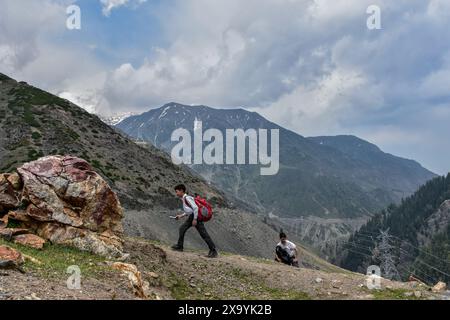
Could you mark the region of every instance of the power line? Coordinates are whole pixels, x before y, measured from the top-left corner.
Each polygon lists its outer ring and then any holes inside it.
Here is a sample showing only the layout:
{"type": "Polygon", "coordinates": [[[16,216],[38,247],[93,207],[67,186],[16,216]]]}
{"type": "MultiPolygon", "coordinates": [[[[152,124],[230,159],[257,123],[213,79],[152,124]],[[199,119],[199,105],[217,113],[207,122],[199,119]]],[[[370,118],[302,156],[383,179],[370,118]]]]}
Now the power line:
{"type": "Polygon", "coordinates": [[[363,246],[362,246],[352,243],[348,242],[350,243],[347,243],[347,244],[355,247],[358,248],[369,251],[371,254],[372,250],[370,248],[363,246]]]}
{"type": "MultiPolygon", "coordinates": [[[[413,245],[407,240],[403,239],[393,235],[391,235],[392,237],[397,239],[401,241],[418,250],[418,251],[428,255],[445,263],[450,265],[450,261],[446,260],[445,260],[430,253],[413,245]]],[[[358,234],[362,233],[363,235],[364,233],[368,234],[370,233],[358,231],[357,235],[358,234]]]]}
{"type": "Polygon", "coordinates": [[[409,268],[403,267],[402,265],[398,265],[397,267],[404,270],[405,271],[410,275],[413,275],[421,280],[420,278],[423,278],[425,281],[422,282],[427,282],[430,284],[435,284],[436,282],[434,278],[428,274],[419,269],[418,271],[424,275],[420,276],[416,275],[417,271],[413,271],[409,268]]]}
{"type": "MultiPolygon", "coordinates": [[[[400,247],[397,247],[400,251],[421,263],[428,266],[428,267],[433,269],[442,274],[447,275],[449,275],[443,271],[437,268],[428,264],[420,259],[412,255],[412,254],[400,247]]],[[[358,248],[361,248],[365,250],[370,251],[371,248],[362,244],[348,242],[348,244],[358,248]]],[[[435,279],[422,269],[416,266],[415,269],[416,269],[421,273],[425,275],[430,279],[435,279]]],[[[407,270],[410,273],[411,273],[411,270],[407,270]]],[[[405,270],[406,270],[404,267],[401,268],[405,270]]],[[[400,264],[399,264],[395,266],[400,266],[400,264]]],[[[366,241],[368,240],[364,240],[362,241],[366,241]]],[[[374,258],[373,256],[372,259],[374,258]]]]}
{"type": "MultiPolygon", "coordinates": [[[[421,259],[413,255],[404,249],[400,247],[398,247],[399,250],[404,253],[410,256],[413,260],[423,264],[432,269],[448,277],[450,277],[450,274],[449,274],[444,271],[429,264],[425,262],[421,259]]],[[[403,241],[403,240],[397,237],[393,236],[391,237],[393,237],[403,241]]],[[[407,241],[406,243],[408,243],[407,241]]]]}
{"type": "MultiPolygon", "coordinates": [[[[396,267],[398,267],[404,270],[407,274],[412,275],[416,274],[418,272],[417,271],[419,272],[424,276],[418,276],[418,278],[426,278],[426,282],[427,281],[431,284],[432,284],[436,283],[435,279],[427,273],[420,269],[419,269],[416,271],[413,271],[410,269],[399,265],[396,267]]],[[[361,252],[354,249],[347,248],[345,249],[353,253],[358,254],[365,257],[373,258],[373,257],[367,254],[361,252]]]]}
{"type": "MultiPolygon", "coordinates": [[[[434,279],[434,277],[430,275],[430,274],[424,271],[424,269],[417,267],[419,266],[414,266],[414,269],[417,270],[431,278],[434,279]]],[[[399,249],[402,251],[406,254],[413,258],[415,257],[410,254],[410,253],[405,250],[401,248],[399,249]]],[[[401,266],[401,264],[398,265],[401,266]]],[[[433,283],[435,283],[434,281],[433,283]]]]}
{"type": "MultiPolygon", "coordinates": [[[[404,270],[402,271],[406,271],[407,274],[415,274],[418,272],[423,275],[418,277],[423,278],[421,277],[426,278],[427,281],[431,284],[437,283],[436,282],[435,278],[428,273],[422,269],[417,267],[418,266],[414,267],[414,271],[413,271],[408,267],[404,267],[403,265],[399,264],[395,266],[404,270]]],[[[371,259],[375,258],[373,256],[362,252],[353,248],[346,248],[344,249],[348,251],[371,259]]],[[[355,244],[350,243],[348,244],[352,245],[357,248],[362,248],[366,250],[367,247],[361,246],[355,246],[355,244]]]]}
{"type": "Polygon", "coordinates": [[[346,250],[347,250],[354,253],[362,255],[367,257],[372,258],[372,256],[364,253],[362,253],[353,249],[346,248],[346,250]]]}
{"type": "Polygon", "coordinates": [[[419,259],[415,259],[419,262],[440,273],[450,278],[450,274],[447,273],[433,266],[432,266],[425,262],[419,259]]]}

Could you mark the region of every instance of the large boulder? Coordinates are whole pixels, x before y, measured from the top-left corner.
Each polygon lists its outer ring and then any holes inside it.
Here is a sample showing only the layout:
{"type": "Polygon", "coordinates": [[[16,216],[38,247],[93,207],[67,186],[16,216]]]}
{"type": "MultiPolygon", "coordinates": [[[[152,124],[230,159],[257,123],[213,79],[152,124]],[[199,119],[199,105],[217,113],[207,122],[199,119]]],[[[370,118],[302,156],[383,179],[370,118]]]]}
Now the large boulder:
{"type": "MultiPolygon", "coordinates": [[[[75,157],[67,156],[49,156],[26,164],[17,169],[22,181],[11,180],[8,185],[12,187],[12,183],[22,186],[21,206],[17,205],[9,214],[10,219],[20,221],[21,227],[25,227],[40,237],[53,243],[71,245],[80,249],[107,256],[118,256],[122,254],[123,234],[122,224],[123,212],[118,197],[104,180],[93,169],[86,161],[75,157]]],[[[13,197],[8,197],[9,204],[14,204],[13,197]]],[[[1,200],[0,205],[4,206],[1,200]]]]}

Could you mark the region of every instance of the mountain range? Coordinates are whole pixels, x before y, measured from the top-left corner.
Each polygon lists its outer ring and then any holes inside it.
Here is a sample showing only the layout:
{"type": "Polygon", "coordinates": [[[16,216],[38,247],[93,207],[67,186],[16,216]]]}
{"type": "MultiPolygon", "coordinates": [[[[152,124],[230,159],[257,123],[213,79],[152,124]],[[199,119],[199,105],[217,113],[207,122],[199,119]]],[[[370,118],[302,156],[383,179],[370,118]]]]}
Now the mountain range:
{"type": "Polygon", "coordinates": [[[313,216],[332,218],[350,218],[370,215],[392,202],[397,203],[403,198],[414,192],[417,188],[435,175],[416,162],[384,153],[377,146],[353,136],[321,137],[307,138],[273,123],[256,113],[240,109],[215,109],[204,106],[188,106],[175,103],[171,103],[159,108],[151,110],[141,115],[130,116],[115,126],[134,138],[147,141],[157,147],[169,152],[177,142],[171,142],[172,132],[179,128],[187,129],[193,134],[195,120],[202,121],[203,129],[218,129],[224,134],[226,129],[280,129],[280,172],[274,176],[261,176],[255,166],[245,165],[193,165],[192,168],[207,180],[234,196],[253,204],[258,208],[277,215],[290,217],[313,216]]]}

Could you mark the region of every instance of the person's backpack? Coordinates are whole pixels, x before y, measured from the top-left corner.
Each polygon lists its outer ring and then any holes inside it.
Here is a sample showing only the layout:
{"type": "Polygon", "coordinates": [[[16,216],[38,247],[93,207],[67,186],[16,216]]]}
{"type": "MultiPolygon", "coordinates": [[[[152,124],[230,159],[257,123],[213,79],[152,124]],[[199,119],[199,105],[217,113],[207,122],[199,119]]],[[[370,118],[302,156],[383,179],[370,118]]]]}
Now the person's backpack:
{"type": "MultiPolygon", "coordinates": [[[[207,222],[211,220],[213,216],[213,212],[212,207],[209,202],[205,199],[198,195],[194,198],[194,200],[199,210],[198,211],[198,221],[207,222]]],[[[185,200],[186,205],[192,209],[192,207],[186,199],[185,200]]]]}

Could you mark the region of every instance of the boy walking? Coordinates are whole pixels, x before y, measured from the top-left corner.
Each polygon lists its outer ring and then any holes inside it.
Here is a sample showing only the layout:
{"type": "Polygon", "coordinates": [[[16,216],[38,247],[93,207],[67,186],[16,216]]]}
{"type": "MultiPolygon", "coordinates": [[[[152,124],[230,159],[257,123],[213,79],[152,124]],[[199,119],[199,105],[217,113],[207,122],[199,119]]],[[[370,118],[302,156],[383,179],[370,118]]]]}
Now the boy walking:
{"type": "Polygon", "coordinates": [[[177,196],[182,200],[184,213],[176,216],[176,219],[179,220],[187,216],[189,217],[184,224],[180,227],[179,232],[179,239],[177,244],[171,247],[174,250],[179,251],[183,251],[184,247],[184,240],[185,234],[191,227],[195,227],[204,241],[206,242],[209,248],[209,253],[206,257],[213,258],[218,258],[218,253],[214,243],[208,233],[206,229],[203,221],[199,221],[198,217],[199,213],[199,209],[193,197],[188,195],[186,192],[186,186],[182,184],[175,186],[175,191],[177,196]]]}

